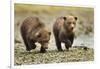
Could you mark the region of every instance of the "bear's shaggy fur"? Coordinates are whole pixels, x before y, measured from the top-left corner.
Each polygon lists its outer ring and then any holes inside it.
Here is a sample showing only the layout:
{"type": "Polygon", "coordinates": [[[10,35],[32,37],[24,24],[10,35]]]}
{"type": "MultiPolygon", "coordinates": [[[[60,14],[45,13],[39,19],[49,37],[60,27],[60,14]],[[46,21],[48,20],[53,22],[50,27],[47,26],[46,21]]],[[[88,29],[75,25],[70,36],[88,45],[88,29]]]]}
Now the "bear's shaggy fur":
{"type": "Polygon", "coordinates": [[[20,28],[21,32],[21,34],[24,42],[26,46],[26,50],[29,51],[36,48],[35,42],[36,43],[37,42],[41,44],[41,47],[40,52],[44,53],[45,52],[46,52],[47,47],[48,49],[48,43],[50,39],[50,36],[51,32],[50,32],[46,29],[44,24],[40,21],[38,17],[37,17],[29,16],[31,17],[27,17],[23,22],[21,26],[21,30],[20,28]]]}
{"type": "Polygon", "coordinates": [[[73,31],[76,25],[77,17],[76,17],[69,15],[70,16],[61,17],[57,18],[56,21],[53,26],[53,31],[55,38],[55,40],[58,51],[63,51],[61,46],[61,42],[65,43],[65,46],[68,51],[71,46],[72,46],[74,38],[74,32],[73,31]]]}

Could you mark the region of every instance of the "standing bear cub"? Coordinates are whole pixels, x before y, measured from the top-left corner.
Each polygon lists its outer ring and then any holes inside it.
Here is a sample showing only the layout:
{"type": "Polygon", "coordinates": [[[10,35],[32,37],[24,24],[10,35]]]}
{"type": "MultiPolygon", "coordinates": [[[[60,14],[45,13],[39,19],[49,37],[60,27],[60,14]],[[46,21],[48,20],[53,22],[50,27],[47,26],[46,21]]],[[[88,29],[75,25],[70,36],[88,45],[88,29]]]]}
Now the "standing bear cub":
{"type": "Polygon", "coordinates": [[[57,18],[56,21],[53,26],[53,31],[55,38],[55,40],[58,51],[63,51],[61,46],[61,42],[65,43],[65,46],[68,51],[71,46],[72,46],[74,38],[74,31],[73,31],[76,25],[77,17],[76,17],[69,15],[70,16],[61,17],[57,18]]]}
{"type": "Polygon", "coordinates": [[[41,47],[40,52],[44,53],[45,52],[46,52],[47,47],[48,49],[48,43],[50,39],[50,36],[51,32],[50,32],[46,29],[44,24],[40,21],[38,17],[34,17],[30,16],[31,17],[27,17],[23,22],[21,26],[21,34],[24,42],[26,46],[26,50],[29,51],[36,48],[35,42],[36,43],[37,42],[41,44],[41,47]]]}

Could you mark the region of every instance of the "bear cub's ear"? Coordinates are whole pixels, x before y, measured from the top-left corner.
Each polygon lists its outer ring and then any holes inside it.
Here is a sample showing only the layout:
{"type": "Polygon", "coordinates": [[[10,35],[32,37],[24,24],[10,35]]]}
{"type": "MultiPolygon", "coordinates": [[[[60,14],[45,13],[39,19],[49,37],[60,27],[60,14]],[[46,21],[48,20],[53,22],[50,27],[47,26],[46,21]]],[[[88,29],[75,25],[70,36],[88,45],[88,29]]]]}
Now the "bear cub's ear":
{"type": "Polygon", "coordinates": [[[51,35],[51,32],[49,32],[49,35],[51,35]]]}
{"type": "Polygon", "coordinates": [[[74,16],[75,20],[79,19],[76,17],[75,17],[74,16]]]}
{"type": "Polygon", "coordinates": [[[64,17],[62,18],[65,20],[68,18],[64,17]]]}

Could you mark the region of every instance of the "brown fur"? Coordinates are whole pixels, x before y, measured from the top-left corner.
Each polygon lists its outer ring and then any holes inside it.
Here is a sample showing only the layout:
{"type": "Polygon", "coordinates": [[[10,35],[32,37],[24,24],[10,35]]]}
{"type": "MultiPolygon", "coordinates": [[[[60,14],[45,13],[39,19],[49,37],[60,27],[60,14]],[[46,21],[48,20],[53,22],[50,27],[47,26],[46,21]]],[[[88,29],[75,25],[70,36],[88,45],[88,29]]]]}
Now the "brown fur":
{"type": "Polygon", "coordinates": [[[23,39],[26,46],[26,50],[29,51],[36,48],[35,42],[36,43],[37,42],[41,44],[41,48],[40,52],[46,52],[46,50],[48,47],[48,43],[50,39],[50,37],[51,31],[50,33],[47,29],[46,31],[45,25],[37,18],[39,17],[29,17],[27,18],[23,21],[23,22],[21,26],[21,34],[23,39]]]}
{"type": "Polygon", "coordinates": [[[59,51],[63,51],[61,46],[61,42],[65,43],[65,46],[68,51],[70,46],[71,47],[73,43],[74,37],[74,32],[73,31],[76,25],[77,17],[71,16],[67,16],[65,17],[60,17],[56,19],[56,21],[53,26],[53,31],[55,38],[57,48],[59,51]]]}

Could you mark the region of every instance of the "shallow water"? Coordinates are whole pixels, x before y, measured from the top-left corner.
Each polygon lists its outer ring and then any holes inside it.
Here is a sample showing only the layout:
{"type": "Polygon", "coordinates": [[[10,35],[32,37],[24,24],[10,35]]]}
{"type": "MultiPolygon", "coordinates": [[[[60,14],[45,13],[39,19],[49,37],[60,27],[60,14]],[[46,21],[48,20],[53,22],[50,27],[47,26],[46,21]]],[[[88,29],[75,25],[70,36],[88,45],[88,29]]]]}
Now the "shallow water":
{"type": "Polygon", "coordinates": [[[73,44],[73,46],[85,46],[90,48],[94,48],[94,39],[93,35],[88,36],[90,35],[81,35],[79,36],[75,39],[75,40],[73,44]]]}
{"type": "MultiPolygon", "coordinates": [[[[90,48],[94,48],[94,39],[93,34],[91,35],[81,35],[76,37],[72,46],[84,46],[90,48]]],[[[55,42],[54,36],[51,36],[51,39],[49,43],[49,49],[47,50],[57,50],[57,48],[55,42]]],[[[63,42],[62,45],[62,49],[65,49],[65,46],[63,42]]]]}

